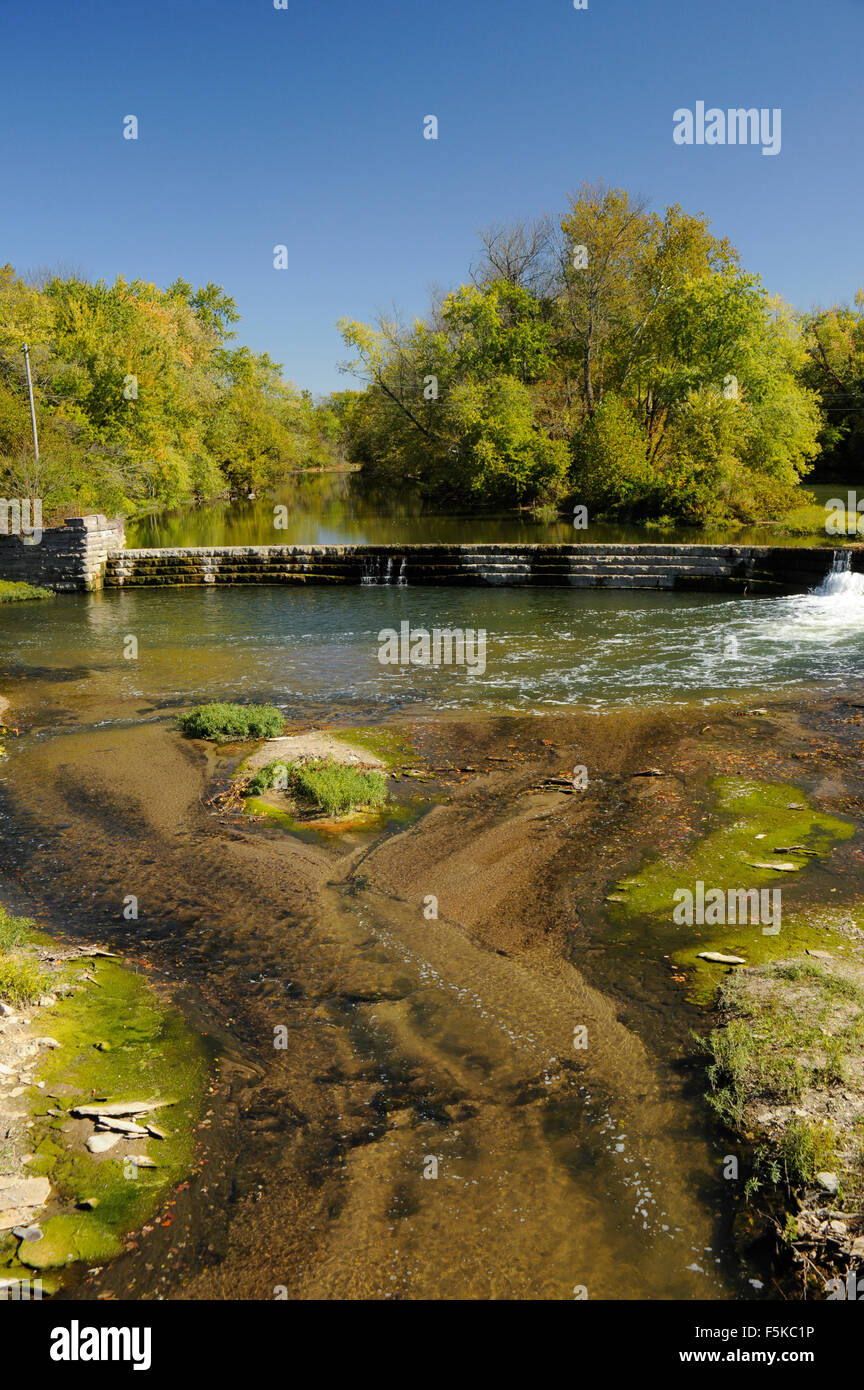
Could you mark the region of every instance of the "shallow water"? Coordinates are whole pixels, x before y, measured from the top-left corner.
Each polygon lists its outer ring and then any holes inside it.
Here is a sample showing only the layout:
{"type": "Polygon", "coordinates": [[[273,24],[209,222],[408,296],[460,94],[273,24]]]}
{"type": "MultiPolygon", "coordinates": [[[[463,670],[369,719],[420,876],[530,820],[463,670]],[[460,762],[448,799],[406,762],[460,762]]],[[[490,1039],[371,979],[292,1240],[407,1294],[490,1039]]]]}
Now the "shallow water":
{"type": "MultiPolygon", "coordinates": [[[[428,921],[399,898],[342,886],[317,883],[293,838],[268,829],[240,834],[221,827],[202,805],[219,762],[179,737],[169,716],[176,706],[215,697],[273,700],[295,717],[373,717],[400,707],[535,709],[709,699],[731,689],[757,690],[864,673],[864,598],[849,579],[823,594],[778,600],[552,591],[382,588],[157,590],[72,596],[0,612],[0,670],[26,730],[0,771],[0,871],[15,877],[54,919],[148,957],[184,986],[185,1006],[231,1051],[252,1059],[261,1079],[247,1110],[266,1128],[225,1141],[197,1201],[199,1240],[208,1239],[230,1208],[204,1192],[257,1190],[260,1198],[224,1236],[216,1271],[202,1274],[200,1255],[186,1272],[192,1296],[269,1297],[284,1283],[295,1297],[568,1298],[583,1284],[592,1298],[734,1297],[753,1292],[736,1275],[725,1229],[718,1162],[700,1100],[620,1020],[618,1007],[565,962],[546,972],[480,947],[454,926],[428,921]],[[406,619],[413,625],[487,628],[486,673],[380,666],[377,633],[406,619]],[[140,923],[124,925],[120,906],[129,892],[143,905],[140,923]],[[288,1054],[273,1054],[272,1028],[285,1022],[292,1039],[288,1054]],[[587,1025],[592,1044],[584,1056],[573,1050],[574,1023],[587,1025]],[[305,1263],[296,1255],[301,1236],[315,1248],[305,1263]],[[129,636],[138,639],[137,661],[123,659],[129,636]],[[438,1161],[438,1178],[423,1178],[430,1159],[438,1161]]],[[[172,1274],[128,1261],[106,1277],[114,1294],[179,1296],[172,1274]]]]}
{"type": "Polygon", "coordinates": [[[368,713],[419,704],[440,708],[552,709],[576,702],[593,707],[709,699],[729,692],[784,688],[799,682],[841,682],[864,673],[864,596],[858,576],[840,577],[840,590],[790,597],[745,599],[699,595],[522,589],[450,589],[377,587],[158,589],[60,597],[37,611],[23,604],[4,608],[0,625],[0,665],[10,694],[17,680],[31,680],[41,672],[54,683],[71,681],[97,718],[111,720],[115,706],[139,699],[165,706],[209,698],[268,699],[295,711],[333,703],[368,713]],[[379,634],[405,623],[413,630],[459,628],[486,632],[485,665],[381,665],[379,634]],[[124,659],[126,638],[138,640],[138,660],[124,659]]]}

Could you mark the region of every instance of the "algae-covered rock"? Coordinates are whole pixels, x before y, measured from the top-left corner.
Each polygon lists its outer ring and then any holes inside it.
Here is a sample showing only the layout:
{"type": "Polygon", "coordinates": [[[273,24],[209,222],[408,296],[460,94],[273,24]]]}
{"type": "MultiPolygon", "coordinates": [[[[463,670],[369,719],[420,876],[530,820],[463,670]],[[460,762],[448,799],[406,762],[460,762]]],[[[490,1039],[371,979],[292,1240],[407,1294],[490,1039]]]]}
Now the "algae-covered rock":
{"type": "Polygon", "coordinates": [[[24,1264],[33,1269],[56,1268],[72,1263],[85,1262],[92,1265],[116,1257],[122,1249],[119,1239],[91,1216],[70,1214],[51,1217],[42,1224],[42,1240],[37,1243],[22,1243],[17,1258],[24,1264]]]}

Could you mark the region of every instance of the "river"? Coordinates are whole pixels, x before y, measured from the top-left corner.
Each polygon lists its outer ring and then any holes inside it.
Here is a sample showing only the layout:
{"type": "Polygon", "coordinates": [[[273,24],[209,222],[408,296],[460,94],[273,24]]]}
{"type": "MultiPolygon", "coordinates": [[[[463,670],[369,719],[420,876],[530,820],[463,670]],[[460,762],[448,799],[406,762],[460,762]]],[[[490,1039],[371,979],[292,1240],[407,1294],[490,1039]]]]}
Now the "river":
{"type": "Polygon", "coordinates": [[[389,724],[437,768],[507,758],[512,747],[541,758],[544,742],[603,761],[610,782],[666,728],[728,695],[790,691],[864,676],[862,596],[852,592],[781,599],[364,586],[360,588],[160,590],[60,596],[48,605],[5,607],[0,622],[0,671],[23,730],[0,774],[0,873],[50,924],[118,944],[165,975],[191,1022],[212,1035],[222,1057],[201,1165],[170,1236],[158,1231],[96,1280],[69,1288],[80,1296],[274,1298],[574,1298],[753,1297],[732,1249],[717,1144],[697,1086],[673,1061],[686,1053],[692,1012],[664,1013],[665,966],[649,963],[626,1003],[542,939],[542,921],[563,922],[579,843],[545,802],[512,804],[513,781],[452,782],[413,808],[411,824],[319,844],[270,827],[223,822],[205,802],[238,759],[180,738],[175,712],[210,697],[275,702],[298,724],[389,724]],[[413,626],[482,628],[489,634],[485,672],[387,667],[378,662],[378,632],[406,620],[413,626]],[[448,904],[440,922],[423,917],[424,891],[448,904]],[[140,902],[139,921],[122,919],[127,894],[140,902]],[[573,1051],[576,1025],[588,1027],[588,1051],[573,1051]],[[287,1028],[288,1048],[273,1047],[277,1028],[287,1028]],[[125,659],[128,636],[137,638],[138,659],[125,659]]]}

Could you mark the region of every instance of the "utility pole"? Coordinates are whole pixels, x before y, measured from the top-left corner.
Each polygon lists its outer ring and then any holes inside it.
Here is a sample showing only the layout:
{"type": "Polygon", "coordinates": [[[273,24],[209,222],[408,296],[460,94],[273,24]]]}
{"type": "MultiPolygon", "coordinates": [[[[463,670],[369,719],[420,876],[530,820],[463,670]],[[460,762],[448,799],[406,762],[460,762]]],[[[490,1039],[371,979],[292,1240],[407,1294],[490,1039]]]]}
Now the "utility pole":
{"type": "Polygon", "coordinates": [[[30,408],[33,438],[36,462],[39,458],[39,451],[36,421],[34,400],[30,366],[29,347],[27,343],[23,343],[23,350],[25,361],[30,408]]]}

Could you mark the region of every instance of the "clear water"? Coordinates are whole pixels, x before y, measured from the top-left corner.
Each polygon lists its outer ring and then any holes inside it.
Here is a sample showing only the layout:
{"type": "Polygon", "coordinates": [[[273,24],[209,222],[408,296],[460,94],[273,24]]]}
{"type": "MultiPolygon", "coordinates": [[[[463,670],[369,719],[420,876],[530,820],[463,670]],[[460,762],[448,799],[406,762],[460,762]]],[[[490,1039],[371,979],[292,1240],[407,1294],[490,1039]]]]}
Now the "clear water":
{"type": "Polygon", "coordinates": [[[374,587],[157,589],[59,597],[37,611],[26,605],[4,607],[0,621],[0,668],[6,673],[5,690],[41,671],[85,683],[108,717],[116,702],[135,695],[175,704],[207,698],[267,698],[287,707],[337,703],[371,711],[423,704],[439,708],[491,707],[540,710],[577,703],[594,707],[708,699],[730,692],[787,687],[800,682],[839,682],[864,674],[864,585],[859,575],[832,574],[817,593],[779,598],[726,598],[704,595],[517,589],[374,587]],[[457,628],[486,630],[486,671],[451,666],[380,665],[379,633],[405,621],[414,629],[457,628]],[[123,658],[126,636],[138,639],[138,661],[123,658]]]}
{"type": "MultiPolygon", "coordinates": [[[[269,1298],[294,1268],[284,1232],[297,1222],[298,1193],[328,1195],[307,1223],[316,1243],[301,1296],[329,1298],[568,1298],[583,1284],[594,1298],[748,1297],[728,1250],[718,1160],[700,1099],[622,1023],[615,997],[593,995],[573,966],[539,974],[475,943],[469,934],[429,920],[396,893],[343,896],[335,885],[304,894],[303,857],[284,839],[224,831],[204,808],[210,769],[203,753],[180,738],[168,714],[179,705],[216,697],[272,700],[301,718],[374,713],[422,703],[441,708],[540,709],[709,699],[724,692],[837,680],[864,673],[864,585],[838,566],[815,594],[767,599],[555,590],[415,589],[408,587],[157,589],[59,597],[50,603],[0,608],[0,689],[13,700],[24,730],[0,771],[0,873],[18,878],[73,929],[155,960],[183,983],[187,1005],[232,1048],[239,1037],[256,1058],[263,1102],[282,1124],[298,1104],[312,1116],[310,1143],[297,1149],[289,1129],[272,1144],[244,1131],[241,1147],[224,1154],[224,1170],[261,1195],[225,1237],[225,1265],[193,1272],[192,1296],[269,1298]],[[407,619],[411,626],[486,628],[487,671],[380,666],[378,633],[407,619]],[[405,1113],[405,1077],[460,1117],[446,1128],[422,1108],[410,1125],[383,1127],[378,1112],[405,1113]],[[591,1018],[592,1046],[582,1070],[562,1070],[572,1051],[573,1022],[591,1018]],[[366,1144],[344,1145],[346,1093],[351,1115],[363,1115],[366,1144]],[[146,906],[141,923],[123,926],[119,906],[130,891],[146,906]],[[291,1026],[291,1051],[273,1052],[273,1022],[291,1026]],[[430,1154],[441,1156],[438,1182],[419,1178],[430,1154]],[[123,658],[129,636],[138,639],[138,660],[123,658]]],[[[194,1217],[209,1232],[224,1218],[209,1172],[194,1217]]],[[[136,1292],[163,1295],[161,1263],[135,1264],[136,1292]]],[[[124,1273],[108,1270],[109,1288],[125,1297],[124,1273]]]]}

